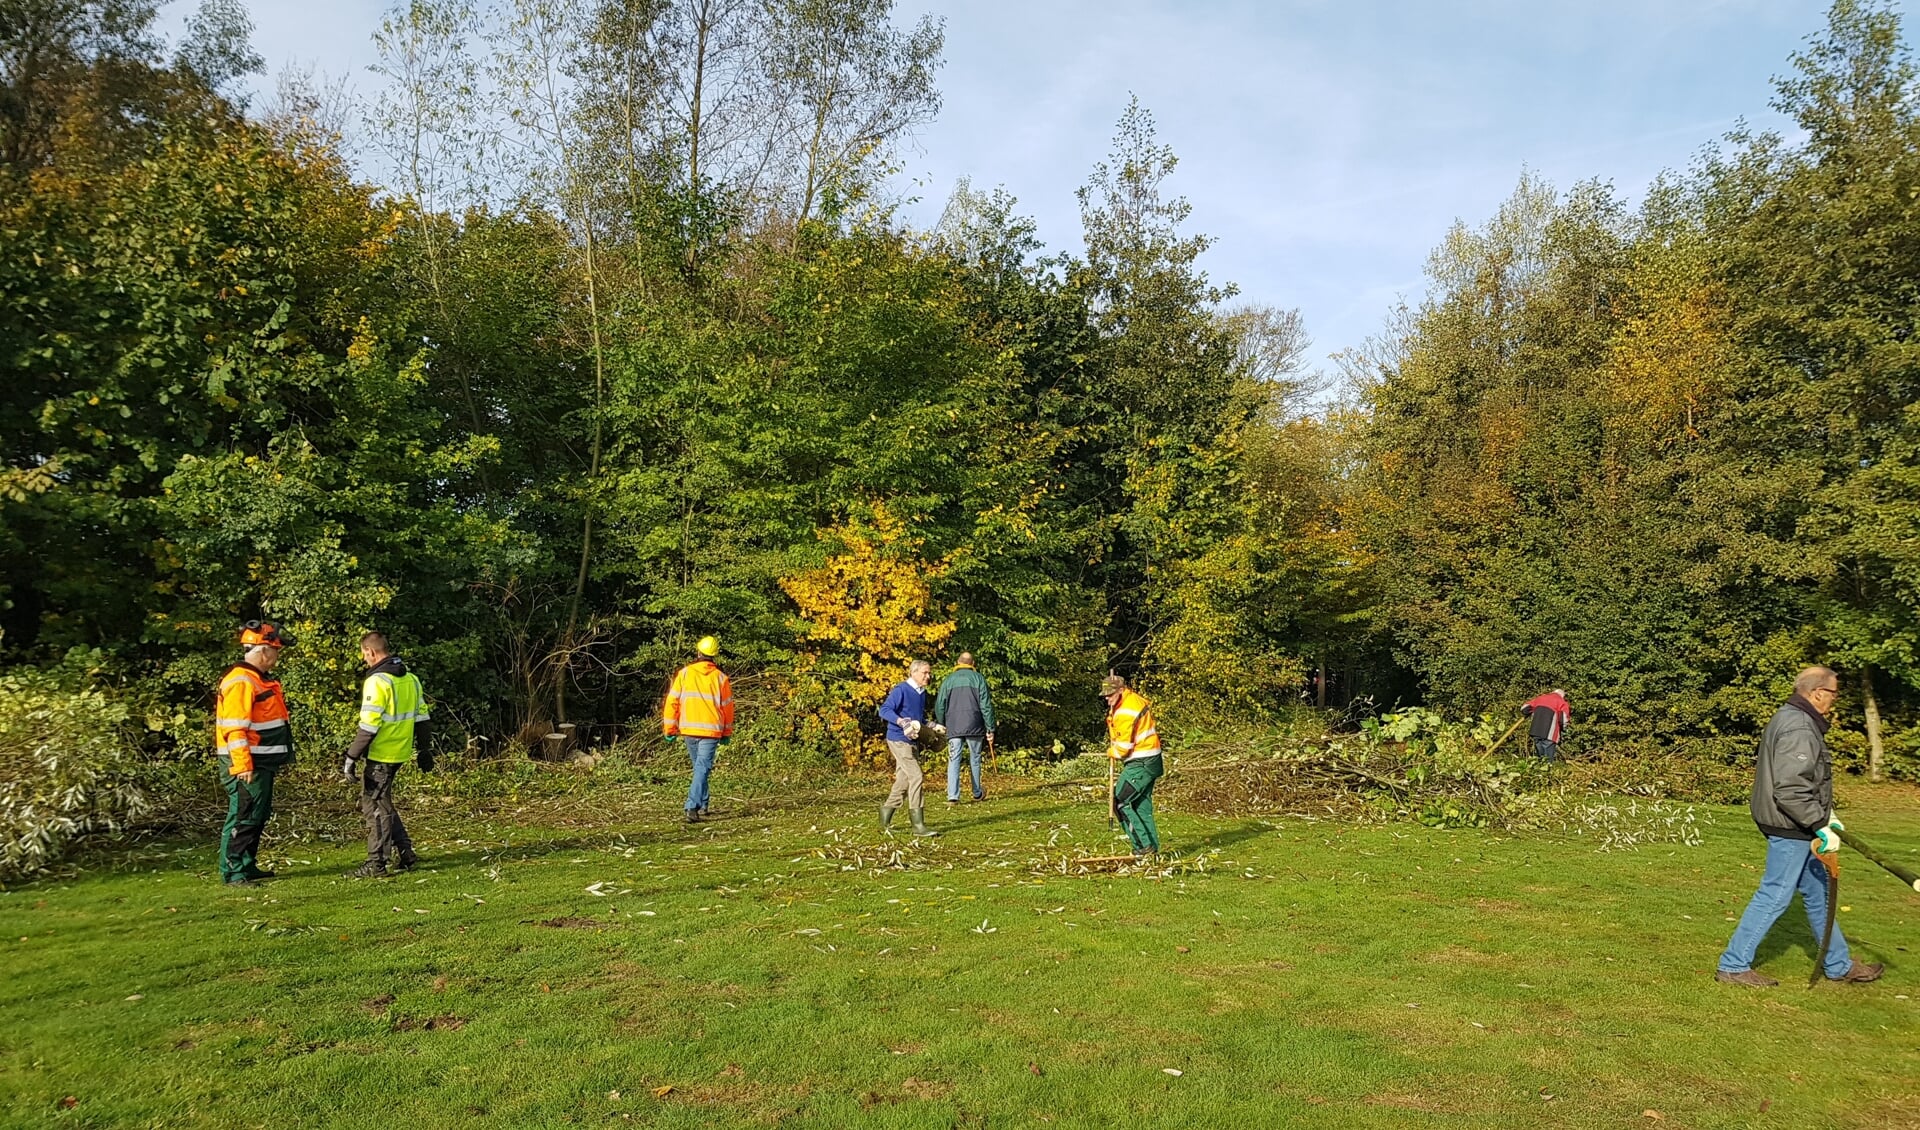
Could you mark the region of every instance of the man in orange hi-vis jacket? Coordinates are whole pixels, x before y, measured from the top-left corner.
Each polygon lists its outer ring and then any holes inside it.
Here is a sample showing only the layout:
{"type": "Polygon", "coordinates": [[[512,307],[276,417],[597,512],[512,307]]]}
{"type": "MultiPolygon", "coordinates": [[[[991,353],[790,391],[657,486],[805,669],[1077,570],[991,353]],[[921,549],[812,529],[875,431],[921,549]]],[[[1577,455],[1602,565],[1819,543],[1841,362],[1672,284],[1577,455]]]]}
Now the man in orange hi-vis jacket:
{"type": "Polygon", "coordinates": [[[220,871],[224,883],[246,885],[273,876],[257,866],[256,857],[263,829],[271,815],[275,775],[294,761],[290,719],[281,683],[270,675],[284,647],[293,645],[293,637],[269,622],[249,621],[241,630],[242,660],[230,668],[220,682],[216,707],[216,742],[229,809],[221,836],[220,871]]]}
{"type": "Polygon", "coordinates": [[[713,661],[720,649],[716,637],[706,635],[696,644],[697,659],[675,673],[663,706],[663,732],[668,741],[684,740],[691,760],[692,778],[685,806],[686,823],[696,823],[710,814],[708,782],[718,747],[730,741],[734,727],[734,705],[729,677],[713,661]]]}

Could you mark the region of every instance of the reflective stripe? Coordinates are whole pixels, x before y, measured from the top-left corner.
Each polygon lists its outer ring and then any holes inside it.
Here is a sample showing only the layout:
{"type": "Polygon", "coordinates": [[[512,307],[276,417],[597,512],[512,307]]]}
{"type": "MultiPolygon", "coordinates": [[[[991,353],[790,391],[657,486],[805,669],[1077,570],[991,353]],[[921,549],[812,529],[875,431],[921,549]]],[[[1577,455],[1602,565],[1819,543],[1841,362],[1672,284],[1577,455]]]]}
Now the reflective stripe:
{"type": "Polygon", "coordinates": [[[375,726],[371,726],[361,722],[358,728],[361,731],[372,734],[378,734],[379,728],[375,726]]]}
{"type": "Polygon", "coordinates": [[[243,739],[236,739],[226,743],[220,747],[221,752],[244,750],[249,748],[249,743],[243,739]]]}
{"type": "Polygon", "coordinates": [[[216,727],[231,728],[244,727],[250,725],[250,720],[245,718],[216,718],[216,727]]]}
{"type": "Polygon", "coordinates": [[[1115,712],[1113,717],[1117,719],[1133,718],[1138,717],[1141,712],[1138,710],[1132,710],[1122,709],[1115,712]]]}
{"type": "Polygon", "coordinates": [[[290,752],[290,746],[286,745],[281,745],[269,746],[263,745],[254,747],[253,752],[257,754],[266,754],[285,753],[290,752]]]}

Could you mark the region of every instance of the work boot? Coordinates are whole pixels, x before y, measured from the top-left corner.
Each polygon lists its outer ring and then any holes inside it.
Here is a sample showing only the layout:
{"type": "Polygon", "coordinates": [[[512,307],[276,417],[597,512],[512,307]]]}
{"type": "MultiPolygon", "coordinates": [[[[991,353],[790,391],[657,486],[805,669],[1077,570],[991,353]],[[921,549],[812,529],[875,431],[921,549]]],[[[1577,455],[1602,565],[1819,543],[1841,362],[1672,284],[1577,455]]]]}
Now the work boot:
{"type": "Polygon", "coordinates": [[[400,854],[394,866],[395,871],[403,872],[412,870],[418,864],[418,855],[411,850],[400,854]]]}
{"type": "Polygon", "coordinates": [[[1778,986],[1779,982],[1754,970],[1751,969],[1736,973],[1730,973],[1716,970],[1715,981],[1757,988],[1778,986]]]}
{"type": "Polygon", "coordinates": [[[701,819],[699,809],[685,809],[684,822],[689,825],[699,823],[701,819]]]}
{"type": "Polygon", "coordinates": [[[924,809],[911,809],[910,813],[914,834],[920,836],[938,836],[940,832],[931,830],[925,825],[924,816],[924,809]]]}
{"type": "Polygon", "coordinates": [[[880,811],[880,827],[882,831],[890,834],[890,826],[898,807],[883,805],[880,811]]]}
{"type": "Polygon", "coordinates": [[[256,881],[242,874],[237,874],[224,879],[224,885],[228,886],[243,887],[253,887],[259,885],[256,881]]]}
{"type": "Polygon", "coordinates": [[[1882,976],[1884,969],[1883,964],[1863,963],[1857,960],[1853,960],[1847,972],[1839,977],[1830,977],[1829,980],[1844,983],[1865,983],[1877,980],[1882,976]]]}
{"type": "Polygon", "coordinates": [[[357,879],[378,878],[388,877],[388,871],[384,862],[380,860],[368,860],[355,871],[350,873],[348,877],[357,879]]]}
{"type": "Polygon", "coordinates": [[[265,869],[259,869],[255,869],[244,873],[246,879],[256,881],[267,880],[275,878],[275,872],[265,869]]]}

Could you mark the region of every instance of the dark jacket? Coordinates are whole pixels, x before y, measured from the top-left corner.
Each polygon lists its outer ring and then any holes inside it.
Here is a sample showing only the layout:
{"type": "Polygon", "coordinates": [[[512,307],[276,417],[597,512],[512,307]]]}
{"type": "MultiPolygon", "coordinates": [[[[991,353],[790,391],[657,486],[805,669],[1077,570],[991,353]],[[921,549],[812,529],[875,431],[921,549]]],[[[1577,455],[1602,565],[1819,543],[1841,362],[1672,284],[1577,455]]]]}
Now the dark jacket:
{"type": "Polygon", "coordinates": [[[1565,698],[1550,691],[1535,697],[1523,707],[1523,713],[1531,717],[1530,736],[1533,740],[1557,743],[1563,740],[1570,717],[1570,707],[1565,698]]]}
{"type": "Polygon", "coordinates": [[[1812,840],[1814,831],[1826,824],[1832,813],[1832,763],[1823,737],[1829,724],[1810,703],[1796,695],[1777,710],[1763,733],[1756,759],[1756,775],[1749,809],[1758,828],[1767,835],[1812,840]]]}
{"type": "Polygon", "coordinates": [[[990,692],[984,678],[972,666],[959,666],[942,681],[934,709],[935,720],[944,724],[949,738],[981,738],[995,729],[990,692]]]}

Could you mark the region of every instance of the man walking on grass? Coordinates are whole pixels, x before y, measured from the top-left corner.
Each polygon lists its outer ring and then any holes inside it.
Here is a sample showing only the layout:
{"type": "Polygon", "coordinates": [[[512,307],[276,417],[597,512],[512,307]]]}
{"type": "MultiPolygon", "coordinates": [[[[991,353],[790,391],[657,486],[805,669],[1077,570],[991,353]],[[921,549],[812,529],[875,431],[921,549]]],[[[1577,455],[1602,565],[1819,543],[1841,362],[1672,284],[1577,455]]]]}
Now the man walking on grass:
{"type": "MultiPolygon", "coordinates": [[[[1832,817],[1832,766],[1824,738],[1840,687],[1834,670],[1810,666],[1797,677],[1792,698],[1777,710],[1760,740],[1750,807],[1751,815],[1766,841],[1765,865],[1759,886],[1719,961],[1715,980],[1754,987],[1775,986],[1779,982],[1751,968],[1759,944],[1799,891],[1817,944],[1825,925],[1828,896],[1824,868],[1817,856],[1839,850],[1842,825],[1832,817]]],[[[1853,961],[1845,938],[1835,925],[1823,970],[1829,981],[1870,982],[1881,977],[1883,966],[1853,961]]]]}
{"type": "Polygon", "coordinates": [[[972,654],[964,651],[958,658],[956,668],[941,682],[934,708],[934,719],[946,727],[948,750],[947,803],[958,803],[960,796],[960,772],[963,755],[970,759],[970,782],[973,800],[978,801],[985,799],[981,768],[982,742],[991,742],[994,731],[994,716],[991,697],[986,681],[975,668],[972,654]]]}
{"type": "Polygon", "coordinates": [[[289,714],[281,682],[271,675],[284,647],[293,646],[294,638],[271,623],[250,620],[241,631],[242,660],[225,672],[216,694],[216,751],[223,768],[222,781],[229,803],[220,843],[220,871],[223,883],[249,886],[274,874],[257,866],[257,854],[263,831],[270,817],[276,775],[294,760],[289,714]]]}
{"type": "Polygon", "coordinates": [[[396,871],[408,871],[418,863],[414,846],[393,803],[394,782],[402,765],[416,759],[422,771],[432,771],[434,761],[428,745],[432,723],[421,683],[400,657],[393,655],[386,635],[370,631],[361,638],[360,653],[369,670],[363,686],[357,734],[345,754],[341,777],[348,783],[354,782],[356,765],[364,756],[366,764],[361,783],[360,807],[368,834],[367,859],[351,878],[386,877],[390,858],[396,871]]]}
{"type": "Polygon", "coordinates": [[[879,714],[886,722],[886,743],[895,763],[896,771],[890,793],[881,810],[880,819],[882,831],[888,831],[893,818],[904,800],[916,835],[938,835],[927,828],[924,818],[924,777],[917,760],[916,744],[927,721],[927,686],[930,681],[930,663],[920,660],[910,662],[907,679],[894,686],[879,708],[879,714]]]}
{"type": "Polygon", "coordinates": [[[734,704],[729,677],[715,663],[720,645],[714,636],[706,636],[697,641],[695,660],[675,673],[663,706],[662,719],[663,733],[667,741],[684,740],[691,763],[691,781],[685,805],[685,823],[694,824],[710,816],[709,780],[719,747],[730,741],[734,728],[734,704]]]}
{"type": "Polygon", "coordinates": [[[1153,814],[1152,793],[1155,783],[1165,774],[1162,750],[1150,703],[1117,674],[1111,674],[1102,681],[1101,693],[1108,706],[1108,757],[1123,764],[1112,797],[1113,806],[1126,831],[1135,856],[1158,854],[1160,844],[1153,814]]]}

